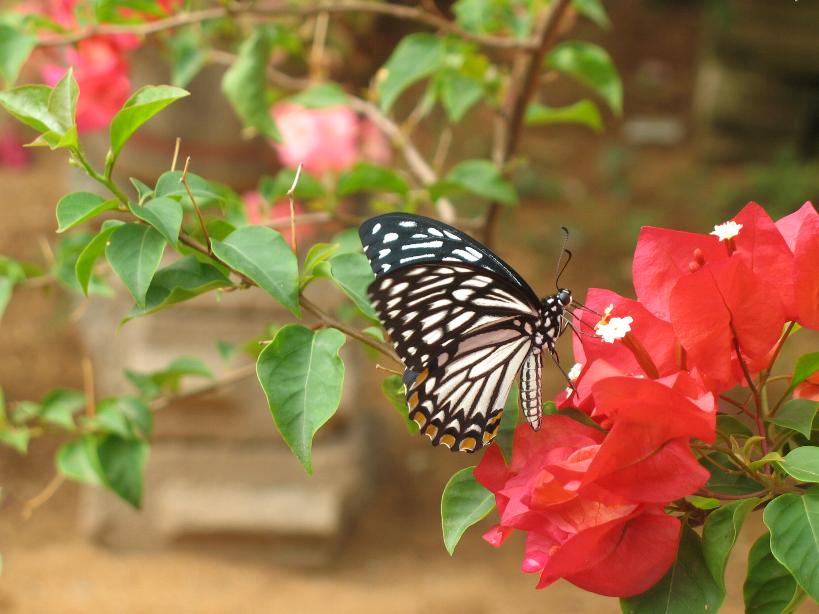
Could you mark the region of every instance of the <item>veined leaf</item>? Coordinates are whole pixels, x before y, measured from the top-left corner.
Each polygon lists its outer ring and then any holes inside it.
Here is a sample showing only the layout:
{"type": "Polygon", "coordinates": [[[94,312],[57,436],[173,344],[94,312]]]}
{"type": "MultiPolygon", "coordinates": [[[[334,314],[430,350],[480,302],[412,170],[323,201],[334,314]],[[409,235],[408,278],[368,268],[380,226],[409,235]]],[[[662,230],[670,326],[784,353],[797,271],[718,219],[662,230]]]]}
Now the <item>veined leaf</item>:
{"type": "Polygon", "coordinates": [[[89,284],[92,278],[93,272],[97,259],[104,254],[106,248],[111,235],[117,227],[123,225],[123,222],[119,220],[106,220],[97,235],[88,243],[79,254],[74,266],[76,278],[84,294],[88,294],[89,284]]]}
{"type": "Polygon", "coordinates": [[[765,533],[755,543],[749,552],[747,577],[743,588],[746,610],[747,614],[791,614],[805,597],[805,593],[787,569],[779,563],[773,555],[770,548],[770,533],[765,533]]]}
{"type": "Polygon", "coordinates": [[[146,461],[149,447],[146,442],[134,439],[125,439],[115,435],[109,435],[100,440],[97,447],[97,451],[104,482],[111,490],[135,508],[140,509],[141,503],[144,465],[146,461]]]}
{"type": "Polygon", "coordinates": [[[769,418],[770,422],[777,425],[794,430],[809,438],[811,434],[813,424],[819,409],[819,402],[806,399],[791,399],[782,406],[774,417],[769,418]]]}
{"type": "Polygon", "coordinates": [[[622,115],[622,84],[618,73],[605,49],[597,45],[581,41],[569,41],[558,45],[547,55],[547,64],[552,68],[569,75],[593,90],[604,99],[615,115],[622,115]]]}
{"type": "Polygon", "coordinates": [[[475,478],[473,474],[475,467],[467,467],[454,474],[445,487],[441,502],[441,511],[443,538],[448,553],[452,555],[461,537],[467,529],[487,516],[495,506],[495,498],[492,492],[483,487],[475,478]]]}
{"type": "Polygon", "coordinates": [[[710,514],[705,523],[703,530],[702,549],[706,565],[719,586],[724,590],[725,586],[724,574],[728,559],[747,515],[759,502],[758,497],[745,500],[727,503],[710,514]]]}
{"type": "Polygon", "coordinates": [[[171,246],[175,246],[178,240],[183,217],[182,205],[177,201],[167,197],[153,198],[142,206],[129,204],[131,212],[138,218],[148,223],[161,233],[171,246]]]}
{"type": "Polygon", "coordinates": [[[111,235],[105,251],[107,259],[112,268],[123,282],[139,306],[144,306],[146,293],[160,262],[166,243],[164,238],[152,227],[142,224],[128,223],[117,227],[111,235]]]}
{"type": "Polygon", "coordinates": [[[395,49],[380,72],[383,76],[378,86],[381,110],[388,111],[402,92],[412,84],[432,74],[444,66],[446,46],[444,39],[436,35],[427,33],[415,33],[404,37],[395,49]]]}
{"type": "Polygon", "coordinates": [[[318,430],[336,411],[340,402],[344,375],[344,366],[338,352],[345,341],[345,335],[334,329],[322,329],[314,331],[299,325],[289,325],[282,328],[260,354],[257,361],[257,375],[267,398],[270,409],[277,427],[285,441],[302,464],[308,473],[312,473],[311,449],[313,437],[318,430]]]}
{"type": "Polygon", "coordinates": [[[37,41],[36,37],[8,24],[0,24],[0,73],[7,87],[13,85],[17,78],[21,68],[28,58],[31,52],[35,48],[37,41]]]}
{"type": "Polygon", "coordinates": [[[804,482],[811,482],[815,483],[819,482],[819,447],[813,446],[803,446],[792,450],[786,456],[783,462],[780,463],[782,469],[797,480],[804,482]]]}
{"type": "Polygon", "coordinates": [[[56,206],[56,215],[58,223],[57,233],[61,233],[106,211],[117,208],[117,201],[113,199],[107,200],[97,194],[86,192],[74,192],[62,197],[56,206]]]}

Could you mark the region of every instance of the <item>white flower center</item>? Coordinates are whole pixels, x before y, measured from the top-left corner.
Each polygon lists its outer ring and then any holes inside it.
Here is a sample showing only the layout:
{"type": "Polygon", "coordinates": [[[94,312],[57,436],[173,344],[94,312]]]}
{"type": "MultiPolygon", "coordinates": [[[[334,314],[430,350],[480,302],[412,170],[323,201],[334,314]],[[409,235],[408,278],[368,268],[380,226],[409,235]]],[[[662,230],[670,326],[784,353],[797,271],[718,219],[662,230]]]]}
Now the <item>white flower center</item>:
{"type": "Polygon", "coordinates": [[[614,343],[615,340],[622,339],[631,329],[630,325],[634,321],[630,315],[625,317],[617,317],[611,318],[606,324],[598,324],[595,328],[595,334],[603,339],[603,341],[609,343],[614,343]]]}
{"type": "Polygon", "coordinates": [[[710,234],[718,237],[719,241],[722,241],[736,237],[743,226],[732,220],[730,220],[722,224],[716,225],[710,234]]]}

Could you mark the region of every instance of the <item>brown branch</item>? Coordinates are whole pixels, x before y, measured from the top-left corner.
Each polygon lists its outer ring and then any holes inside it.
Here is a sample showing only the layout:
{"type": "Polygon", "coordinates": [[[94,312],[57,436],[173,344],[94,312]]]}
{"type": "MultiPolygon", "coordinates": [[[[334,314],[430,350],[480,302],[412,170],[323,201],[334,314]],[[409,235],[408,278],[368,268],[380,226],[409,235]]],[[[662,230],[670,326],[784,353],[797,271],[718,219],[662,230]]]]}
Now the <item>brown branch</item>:
{"type": "Polygon", "coordinates": [[[179,401],[202,395],[234,384],[255,374],[256,370],[256,364],[249,364],[238,368],[213,381],[203,385],[181,393],[159,397],[150,403],[150,409],[153,411],[159,411],[179,401]]]}
{"type": "Polygon", "coordinates": [[[210,238],[204,218],[200,209],[194,197],[191,189],[187,180],[187,176],[190,162],[190,156],[188,156],[185,162],[184,169],[179,180],[183,185],[190,200],[199,222],[203,235],[206,244],[207,254],[212,256],[212,250],[210,238]]]}
{"type": "Polygon", "coordinates": [[[358,1],[318,2],[312,5],[286,4],[280,0],[267,2],[234,2],[224,6],[177,14],[166,18],[144,23],[128,24],[97,24],[69,34],[52,36],[38,40],[38,46],[48,47],[72,44],[94,36],[120,35],[129,33],[144,36],[183,26],[240,14],[266,18],[290,16],[305,17],[323,13],[366,12],[380,14],[424,24],[447,34],[454,34],[466,40],[489,48],[534,50],[537,46],[534,40],[520,40],[510,37],[476,34],[462,29],[454,22],[419,7],[405,6],[369,1],[358,1]]]}
{"type": "Polygon", "coordinates": [[[58,472],[54,476],[44,488],[41,492],[24,502],[23,507],[22,514],[25,519],[30,518],[33,512],[44,504],[53,497],[65,481],[64,475],[58,472]]]}
{"type": "MultiPolygon", "coordinates": [[[[516,151],[521,134],[526,108],[534,93],[542,70],[543,59],[556,40],[562,16],[570,5],[571,0],[556,0],[542,20],[535,37],[537,45],[529,49],[529,53],[519,55],[511,77],[508,96],[504,105],[503,114],[500,124],[496,126],[496,145],[493,155],[496,166],[503,167],[516,151]]],[[[490,204],[484,224],[482,236],[484,243],[491,246],[500,215],[501,205],[496,201],[490,204]]]]}

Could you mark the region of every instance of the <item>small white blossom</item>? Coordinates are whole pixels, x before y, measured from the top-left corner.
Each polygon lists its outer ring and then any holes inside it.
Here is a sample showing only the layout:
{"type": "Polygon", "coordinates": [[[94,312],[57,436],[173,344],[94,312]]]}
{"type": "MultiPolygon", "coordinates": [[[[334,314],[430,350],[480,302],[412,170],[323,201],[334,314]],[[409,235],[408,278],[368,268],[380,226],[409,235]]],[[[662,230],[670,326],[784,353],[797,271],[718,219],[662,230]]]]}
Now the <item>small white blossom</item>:
{"type": "Polygon", "coordinates": [[[616,340],[621,339],[631,330],[630,325],[634,321],[630,315],[625,317],[616,317],[612,318],[605,324],[598,324],[595,328],[595,334],[601,337],[604,342],[612,343],[616,340]]]}
{"type": "Polygon", "coordinates": [[[722,241],[736,237],[744,225],[739,224],[732,220],[730,220],[722,224],[715,225],[714,230],[710,234],[718,237],[719,241],[722,241]]]}

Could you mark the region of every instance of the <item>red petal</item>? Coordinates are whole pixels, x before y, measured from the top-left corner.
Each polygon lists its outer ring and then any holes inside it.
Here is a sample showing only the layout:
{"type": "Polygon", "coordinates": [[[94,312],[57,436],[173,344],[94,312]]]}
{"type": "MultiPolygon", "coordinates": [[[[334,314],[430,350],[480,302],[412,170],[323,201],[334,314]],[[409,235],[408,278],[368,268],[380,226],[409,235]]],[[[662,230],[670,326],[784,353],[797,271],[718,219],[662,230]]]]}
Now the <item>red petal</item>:
{"type": "MultiPolygon", "coordinates": [[[[630,316],[634,319],[631,328],[631,333],[645,348],[662,376],[677,370],[675,346],[677,340],[672,327],[668,322],[658,319],[639,302],[621,296],[611,291],[593,288],[588,291],[586,305],[595,310],[601,312],[609,305],[614,305],[612,316],[619,317],[630,316]]],[[[584,336],[582,340],[585,355],[588,362],[602,358],[625,373],[636,374],[643,372],[633,353],[621,342],[609,343],[603,342],[600,338],[584,336]]],[[[581,317],[593,328],[599,317],[584,311],[581,317]]]]}
{"type": "Polygon", "coordinates": [[[640,502],[663,504],[691,494],[703,486],[710,477],[709,471],[699,464],[683,438],[671,441],[644,459],[597,480],[596,485],[609,491],[622,499],[640,502]]]}
{"type": "Polygon", "coordinates": [[[499,548],[513,532],[512,528],[503,527],[500,525],[495,525],[482,536],[484,540],[494,547],[499,548]]]}
{"type": "Polygon", "coordinates": [[[813,215],[805,219],[801,227],[795,251],[795,292],[798,315],[798,321],[804,326],[814,329],[819,329],[819,215],[813,215]]]}
{"type": "Polygon", "coordinates": [[[782,218],[776,221],[776,226],[786,242],[791,252],[795,251],[799,230],[806,219],[813,217],[819,217],[819,215],[810,201],[808,201],[799,209],[793,213],[782,218]]]}
{"type": "Polygon", "coordinates": [[[680,277],[687,276],[690,272],[689,265],[694,258],[694,250],[699,248],[706,263],[713,263],[727,258],[727,251],[714,236],[669,230],[651,227],[643,227],[639,236],[632,267],[635,291],[640,302],[655,315],[664,320],[669,320],[669,295],[680,277]]]}
{"type": "Polygon", "coordinates": [[[616,597],[625,597],[641,594],[656,584],[670,568],[676,558],[681,526],[679,520],[660,512],[655,513],[645,513],[625,523],[617,534],[617,545],[609,555],[592,567],[566,577],[568,581],[585,590],[604,595],[616,597]]]}
{"type": "Polygon", "coordinates": [[[499,446],[495,445],[489,447],[485,452],[480,462],[473,472],[474,477],[486,488],[491,491],[497,493],[504,485],[509,476],[509,471],[505,463],[502,451],[499,446]]]}
{"type": "Polygon", "coordinates": [[[758,204],[751,202],[733,219],[744,226],[734,240],[736,248],[734,255],[743,261],[765,287],[768,293],[775,292],[785,309],[789,320],[796,316],[794,301],[794,277],[793,272],[794,262],[792,253],[781,233],[765,210],[758,204]]]}
{"type": "Polygon", "coordinates": [[[647,458],[671,439],[694,437],[706,441],[713,441],[715,434],[715,411],[706,412],[679,392],[656,381],[625,377],[614,377],[599,382],[594,386],[593,393],[599,410],[612,415],[614,424],[600,448],[583,481],[584,487],[603,477],[647,458]]]}

